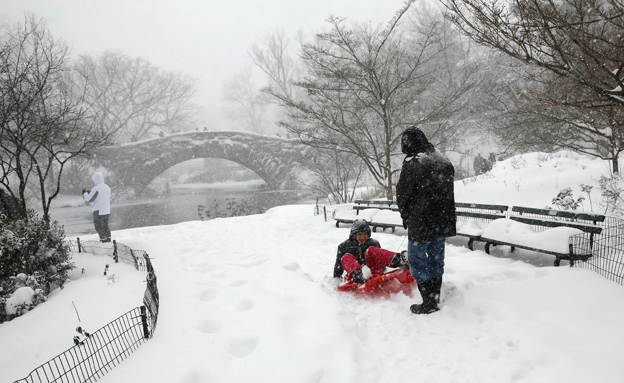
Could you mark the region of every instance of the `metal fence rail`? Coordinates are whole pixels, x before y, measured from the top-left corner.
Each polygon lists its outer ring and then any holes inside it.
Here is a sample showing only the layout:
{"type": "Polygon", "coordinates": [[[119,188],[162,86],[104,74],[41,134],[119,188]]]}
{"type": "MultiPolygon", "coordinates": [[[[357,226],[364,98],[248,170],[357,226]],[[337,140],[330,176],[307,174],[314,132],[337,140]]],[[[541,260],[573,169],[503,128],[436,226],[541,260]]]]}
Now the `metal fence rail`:
{"type": "Polygon", "coordinates": [[[586,268],[594,271],[608,279],[616,282],[620,284],[624,284],[624,220],[613,217],[606,217],[605,221],[601,224],[603,228],[602,232],[594,237],[594,242],[589,244],[587,236],[574,236],[575,245],[579,246],[591,247],[592,257],[585,262],[575,262],[575,267],[586,268]]]}
{"type": "Polygon", "coordinates": [[[329,205],[330,206],[325,205],[321,206],[317,204],[314,208],[314,215],[318,215],[323,214],[324,216],[324,220],[327,221],[332,220],[335,216],[337,212],[342,211],[349,211],[353,209],[353,204],[329,205]]]}
{"type": "Polygon", "coordinates": [[[15,382],[39,383],[44,382],[94,382],[132,353],[139,345],[146,341],[144,334],[144,326],[140,308],[135,308],[90,335],[76,345],[35,369],[27,377],[15,382]]]}
{"type": "Polygon", "coordinates": [[[152,338],[156,326],[159,309],[159,294],[157,284],[157,278],[148,255],[144,250],[134,250],[127,246],[116,242],[106,243],[95,241],[78,241],[69,241],[72,250],[78,252],[89,252],[94,254],[111,256],[117,263],[120,259],[125,263],[131,264],[138,270],[147,270],[146,280],[147,284],[143,299],[144,305],[133,309],[93,333],[86,335],[83,339],[75,338],[76,345],[53,358],[35,369],[25,378],[15,381],[17,383],[94,382],[127,357],[148,339],[152,338]]]}

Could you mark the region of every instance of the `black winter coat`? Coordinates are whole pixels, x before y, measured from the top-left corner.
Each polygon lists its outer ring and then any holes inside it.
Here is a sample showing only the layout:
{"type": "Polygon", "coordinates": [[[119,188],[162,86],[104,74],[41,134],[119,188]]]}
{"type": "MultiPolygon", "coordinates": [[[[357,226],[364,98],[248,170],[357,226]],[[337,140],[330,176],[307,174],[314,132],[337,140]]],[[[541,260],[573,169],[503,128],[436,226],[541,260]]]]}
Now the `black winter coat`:
{"type": "Polygon", "coordinates": [[[450,161],[442,154],[434,150],[428,141],[424,151],[405,159],[396,189],[397,204],[405,226],[408,230],[408,239],[417,242],[429,242],[442,238],[456,235],[456,222],[454,192],[454,168],[450,161]]]}
{"type": "Polygon", "coordinates": [[[368,247],[372,246],[381,248],[379,241],[369,237],[362,245],[355,238],[355,233],[351,233],[350,237],[339,245],[338,248],[336,260],[334,268],[334,277],[338,278],[341,277],[344,271],[341,264],[341,258],[346,254],[351,254],[356,257],[356,258],[362,267],[366,264],[364,254],[368,247]]]}

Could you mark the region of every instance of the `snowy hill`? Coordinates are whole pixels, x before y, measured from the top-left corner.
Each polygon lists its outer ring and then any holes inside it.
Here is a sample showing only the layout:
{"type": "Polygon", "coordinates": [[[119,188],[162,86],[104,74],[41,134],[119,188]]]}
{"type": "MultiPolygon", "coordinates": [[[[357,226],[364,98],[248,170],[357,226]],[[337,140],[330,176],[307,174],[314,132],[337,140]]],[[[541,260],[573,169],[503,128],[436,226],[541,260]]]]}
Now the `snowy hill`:
{"type": "Polygon", "coordinates": [[[600,176],[609,176],[609,163],[600,159],[590,158],[568,151],[562,151],[553,154],[541,153],[532,153],[515,156],[503,161],[497,162],[490,172],[476,177],[472,177],[455,183],[456,201],[467,202],[526,206],[540,208],[548,206],[553,207],[552,200],[561,190],[568,187],[572,189],[575,198],[584,197],[583,205],[580,210],[601,213],[605,211],[598,206],[601,200],[598,183],[600,176]],[[581,185],[593,186],[591,196],[581,191],[581,185]]]}
{"type": "MultiPolygon", "coordinates": [[[[314,214],[310,204],[273,208],[265,214],[113,232],[114,239],[133,248],[146,250],[154,259],[161,297],[160,314],[155,336],[99,382],[335,382],[523,382],[621,382],[624,375],[624,288],[588,270],[565,267],[537,267],[520,260],[524,254],[491,256],[461,246],[462,240],[448,241],[442,310],[429,316],[411,315],[409,305],[420,301],[417,291],[411,298],[402,294],[388,299],[364,299],[336,291],[332,271],[337,245],[348,236],[348,228],[338,228],[314,214]]],[[[101,272],[110,258],[83,255],[74,259],[79,269],[86,268],[86,274],[77,273],[64,290],[55,292],[49,301],[24,316],[0,325],[0,381],[9,382],[26,376],[32,369],[69,347],[77,325],[93,330],[141,303],[144,274],[119,263],[110,266],[120,278],[111,284],[101,272]],[[71,302],[75,302],[82,318],[79,322],[71,302]]],[[[497,163],[491,173],[456,183],[456,201],[494,203],[540,207],[547,206],[563,187],[572,187],[575,197],[581,193],[579,184],[596,185],[600,174],[608,174],[605,163],[562,151],[556,155],[531,154],[497,163]]],[[[386,232],[373,234],[385,248],[398,251],[406,248],[406,238],[386,232]]],[[[595,207],[599,196],[596,186],[591,197],[595,207]]]]}

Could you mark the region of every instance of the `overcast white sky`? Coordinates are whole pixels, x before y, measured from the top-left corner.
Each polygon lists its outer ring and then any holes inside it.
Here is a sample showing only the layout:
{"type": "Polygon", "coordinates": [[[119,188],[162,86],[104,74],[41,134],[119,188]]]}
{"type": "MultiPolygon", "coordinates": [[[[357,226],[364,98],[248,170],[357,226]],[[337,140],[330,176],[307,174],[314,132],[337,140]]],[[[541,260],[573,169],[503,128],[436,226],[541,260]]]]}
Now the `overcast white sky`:
{"type": "Polygon", "coordinates": [[[119,50],[132,57],[143,57],[154,65],[167,70],[180,71],[195,77],[199,88],[198,102],[204,110],[205,124],[215,130],[228,130],[227,122],[222,116],[222,107],[220,100],[224,83],[237,73],[252,65],[246,52],[252,43],[261,39],[266,34],[282,27],[290,38],[300,29],[306,33],[318,31],[323,27],[329,15],[343,16],[355,21],[369,21],[380,23],[388,21],[403,4],[403,0],[218,0],[0,0],[0,17],[13,22],[22,21],[26,11],[44,19],[55,37],[63,39],[71,48],[74,55],[86,53],[95,56],[106,50],[119,50]]]}

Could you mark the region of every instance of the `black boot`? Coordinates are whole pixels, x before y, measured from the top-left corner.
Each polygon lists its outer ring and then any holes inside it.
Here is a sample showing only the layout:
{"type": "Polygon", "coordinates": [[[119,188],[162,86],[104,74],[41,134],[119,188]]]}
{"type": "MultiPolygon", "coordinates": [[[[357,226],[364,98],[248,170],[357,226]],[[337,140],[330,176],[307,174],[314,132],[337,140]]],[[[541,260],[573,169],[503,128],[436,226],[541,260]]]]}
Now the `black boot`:
{"type": "Polygon", "coordinates": [[[350,277],[353,282],[358,283],[362,283],[366,282],[367,278],[366,280],[363,274],[362,269],[363,268],[358,268],[352,272],[350,277]]]}
{"type": "Polygon", "coordinates": [[[440,303],[441,292],[442,282],[442,277],[437,277],[432,279],[433,283],[433,291],[435,296],[436,302],[436,303],[440,303]]]}
{"type": "Polygon", "coordinates": [[[407,251],[402,251],[404,252],[398,253],[393,257],[389,266],[389,267],[396,268],[400,268],[409,269],[409,264],[407,258],[407,251]]]}
{"type": "Polygon", "coordinates": [[[436,300],[435,295],[435,281],[431,280],[424,282],[417,285],[420,293],[422,297],[423,303],[421,304],[415,304],[410,307],[410,310],[415,314],[429,314],[435,312],[439,310],[436,300]]]}

